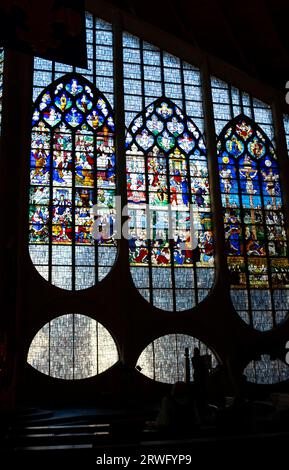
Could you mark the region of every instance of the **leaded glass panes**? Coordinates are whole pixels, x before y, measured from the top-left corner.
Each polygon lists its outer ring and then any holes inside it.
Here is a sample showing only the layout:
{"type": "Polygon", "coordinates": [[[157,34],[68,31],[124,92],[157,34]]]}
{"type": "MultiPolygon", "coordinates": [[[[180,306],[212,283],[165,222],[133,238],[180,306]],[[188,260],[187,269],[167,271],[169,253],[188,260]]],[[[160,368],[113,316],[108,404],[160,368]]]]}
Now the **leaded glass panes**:
{"type": "Polygon", "coordinates": [[[163,336],[150,343],[141,354],[137,362],[137,368],[146,376],[156,381],[173,384],[178,381],[185,381],[185,350],[188,348],[190,358],[193,354],[194,348],[199,347],[201,355],[207,355],[208,363],[212,369],[217,365],[217,360],[212,351],[207,348],[205,344],[201,342],[197,339],[187,335],[181,334],[168,334],[170,335],[163,336]]]}
{"type": "Polygon", "coordinates": [[[57,378],[68,380],[82,379],[94,376],[108,369],[118,361],[118,353],[116,345],[111,335],[102,325],[91,318],[78,314],[69,314],[55,318],[41,328],[34,338],[30,346],[27,360],[29,364],[41,373],[57,378]]]}
{"type": "Polygon", "coordinates": [[[246,376],[248,381],[257,384],[266,385],[273,384],[285,381],[289,379],[289,367],[282,361],[278,359],[271,359],[269,355],[263,354],[259,360],[251,361],[246,367],[244,371],[244,375],[246,376]]]}
{"type": "Polygon", "coordinates": [[[286,232],[284,223],[283,208],[277,160],[273,145],[261,128],[245,115],[240,115],[226,125],[220,135],[217,147],[225,233],[226,251],[231,284],[231,297],[236,310],[242,312],[248,309],[248,319],[251,326],[261,331],[271,330],[280,320],[280,312],[275,319],[275,312],[281,310],[285,313],[288,308],[287,294],[285,294],[286,301],[281,307],[278,297],[282,291],[289,289],[289,268],[286,232]]]}
{"type": "Polygon", "coordinates": [[[127,148],[127,179],[130,225],[130,255],[132,277],[141,293],[147,297],[148,293],[146,288],[150,286],[150,300],[154,305],[167,310],[183,310],[194,307],[206,295],[198,293],[199,268],[207,268],[207,289],[212,286],[214,277],[213,246],[207,164],[204,141],[201,133],[204,127],[200,71],[196,68],[146,42],[142,41],[127,33],[123,33],[124,56],[124,95],[126,124],[129,128],[126,140],[127,148]],[[201,255],[189,263],[189,249],[180,250],[178,245],[184,241],[182,237],[189,229],[190,221],[193,221],[198,245],[201,255]],[[152,268],[160,270],[158,289],[155,293],[156,283],[152,268]],[[177,269],[182,265],[183,277],[186,281],[184,285],[178,280],[177,269]],[[175,225],[174,241],[170,240],[168,234],[175,225]],[[165,107],[171,108],[172,115],[165,116],[165,107]],[[148,203],[152,209],[148,217],[145,208],[148,203]],[[163,103],[164,110],[158,113],[157,108],[162,108],[163,103]]]}
{"type": "Polygon", "coordinates": [[[114,262],[116,254],[116,248],[110,237],[110,227],[114,218],[115,171],[114,130],[111,105],[114,101],[113,53],[113,40],[112,25],[86,12],[88,68],[82,69],[39,58],[34,59],[33,99],[38,101],[34,108],[32,140],[30,201],[30,256],[38,272],[47,280],[64,289],[79,290],[90,287],[106,276],[114,262]],[[103,230],[104,237],[99,237],[96,244],[90,231],[94,220],[92,209],[93,204],[98,204],[97,230],[99,234],[103,230]],[[70,72],[70,85],[64,81],[70,72]],[[64,89],[53,88],[55,83],[64,89]]]}
{"type": "Polygon", "coordinates": [[[67,73],[75,72],[80,74],[86,78],[98,88],[101,92],[105,93],[107,99],[113,107],[114,101],[114,89],[113,66],[113,40],[112,25],[98,18],[94,18],[90,13],[86,13],[87,46],[88,68],[86,69],[75,68],[66,64],[51,61],[36,57],[34,60],[33,99],[34,100],[37,98],[41,91],[56,79],[67,73]]]}
{"type": "Polygon", "coordinates": [[[148,287],[148,281],[151,292],[151,304],[164,310],[174,311],[185,310],[193,307],[207,296],[209,291],[200,288],[210,288],[214,279],[213,260],[213,241],[211,220],[208,175],[205,144],[202,135],[191,119],[185,117],[181,109],[167,98],[161,98],[150,104],[143,113],[138,114],[130,125],[126,138],[127,150],[127,188],[129,215],[129,240],[131,272],[138,288],[148,287]]]}
{"type": "Polygon", "coordinates": [[[228,121],[236,117],[242,113],[253,119],[257,124],[261,126],[264,131],[270,139],[274,139],[274,130],[272,112],[271,107],[262,101],[253,98],[248,94],[229,84],[215,77],[211,77],[212,97],[215,119],[215,123],[216,133],[219,134],[228,121]]]}
{"type": "Polygon", "coordinates": [[[48,279],[53,285],[68,290],[81,290],[92,286],[104,277],[101,267],[112,266],[117,252],[113,238],[115,178],[114,125],[112,110],[105,97],[85,79],[75,73],[70,73],[55,81],[41,93],[36,101],[33,112],[30,171],[30,256],[37,270],[42,274],[44,264],[48,269],[48,279]],[[98,205],[97,214],[92,213],[94,204],[98,205]],[[92,230],[96,225],[96,237],[92,230]],[[94,223],[94,215],[98,216],[94,223]]]}

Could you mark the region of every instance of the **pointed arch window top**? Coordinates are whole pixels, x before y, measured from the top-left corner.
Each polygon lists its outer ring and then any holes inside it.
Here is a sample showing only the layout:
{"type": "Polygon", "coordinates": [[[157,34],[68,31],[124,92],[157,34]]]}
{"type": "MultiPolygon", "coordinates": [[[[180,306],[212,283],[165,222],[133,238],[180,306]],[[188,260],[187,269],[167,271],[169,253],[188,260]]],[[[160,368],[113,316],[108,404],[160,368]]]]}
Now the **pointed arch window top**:
{"type": "Polygon", "coordinates": [[[275,151],[269,139],[260,127],[253,122],[250,118],[245,115],[239,115],[225,127],[220,136],[218,143],[218,151],[222,152],[221,156],[224,164],[232,163],[236,160],[243,157],[243,162],[245,166],[251,164],[252,160],[259,160],[265,156],[265,167],[270,167],[274,164],[272,160],[276,160],[276,156],[275,151]]]}
{"type": "Polygon", "coordinates": [[[206,153],[205,145],[201,133],[192,120],[184,116],[180,108],[167,98],[163,97],[146,107],[145,112],[138,114],[129,127],[126,139],[127,148],[134,144],[136,150],[145,151],[160,151],[166,153],[172,152],[173,149],[187,155],[192,155],[195,159],[199,157],[201,159],[205,157],[206,153]]]}
{"type": "Polygon", "coordinates": [[[114,123],[112,111],[107,101],[101,93],[97,90],[93,90],[91,84],[84,78],[76,74],[68,74],[54,82],[40,94],[35,104],[32,120],[33,127],[38,124],[43,127],[45,122],[51,129],[61,123],[71,129],[94,130],[101,131],[107,127],[110,131],[114,131],[114,123]]]}
{"type": "Polygon", "coordinates": [[[276,153],[272,143],[260,126],[243,114],[228,123],[220,134],[218,145],[218,156],[220,183],[222,196],[223,216],[227,259],[230,276],[231,297],[234,305],[241,318],[257,330],[264,331],[271,329],[279,323],[281,318],[285,316],[288,309],[288,294],[284,293],[288,286],[288,246],[283,209],[282,191],[280,184],[280,174],[276,153]]]}
{"type": "Polygon", "coordinates": [[[80,290],[91,287],[102,280],[109,272],[114,262],[116,254],[116,244],[113,238],[112,224],[108,225],[108,218],[113,221],[115,214],[115,165],[114,124],[112,110],[104,95],[91,83],[83,77],[74,73],[69,73],[49,85],[38,97],[35,103],[32,123],[30,173],[29,250],[32,262],[42,277],[56,286],[68,290],[80,290]],[[104,208],[98,219],[100,238],[95,241],[92,231],[94,220],[93,207],[96,203],[104,208]]]}

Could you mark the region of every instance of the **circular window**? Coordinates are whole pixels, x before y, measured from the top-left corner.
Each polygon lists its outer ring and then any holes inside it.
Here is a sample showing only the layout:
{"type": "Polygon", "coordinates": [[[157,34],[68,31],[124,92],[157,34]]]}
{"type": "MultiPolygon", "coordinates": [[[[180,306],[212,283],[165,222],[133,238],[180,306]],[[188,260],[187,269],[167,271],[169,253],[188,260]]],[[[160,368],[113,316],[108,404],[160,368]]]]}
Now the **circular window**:
{"type": "Polygon", "coordinates": [[[27,361],[30,365],[40,372],[49,376],[62,379],[71,380],[82,379],[94,376],[103,372],[108,369],[119,360],[117,348],[114,340],[106,328],[95,320],[87,316],[79,314],[67,314],[56,318],[43,326],[36,335],[30,345],[27,361]]]}

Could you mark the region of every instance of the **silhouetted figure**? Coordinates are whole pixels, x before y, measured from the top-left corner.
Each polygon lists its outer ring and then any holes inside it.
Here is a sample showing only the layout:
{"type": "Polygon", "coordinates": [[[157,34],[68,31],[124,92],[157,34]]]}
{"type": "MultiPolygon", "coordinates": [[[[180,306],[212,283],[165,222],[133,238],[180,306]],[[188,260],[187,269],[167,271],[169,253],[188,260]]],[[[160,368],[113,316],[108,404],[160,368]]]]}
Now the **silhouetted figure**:
{"type": "Polygon", "coordinates": [[[200,354],[200,350],[197,346],[194,349],[194,354],[192,358],[193,373],[194,385],[197,403],[200,413],[205,410],[207,403],[207,387],[209,371],[207,360],[207,357],[200,354]]]}
{"type": "Polygon", "coordinates": [[[160,410],[156,422],[158,428],[163,431],[180,435],[181,434],[187,434],[193,431],[198,421],[198,417],[194,399],[189,393],[189,389],[186,383],[179,381],[174,384],[171,391],[171,394],[166,396],[162,399],[160,410]]]}

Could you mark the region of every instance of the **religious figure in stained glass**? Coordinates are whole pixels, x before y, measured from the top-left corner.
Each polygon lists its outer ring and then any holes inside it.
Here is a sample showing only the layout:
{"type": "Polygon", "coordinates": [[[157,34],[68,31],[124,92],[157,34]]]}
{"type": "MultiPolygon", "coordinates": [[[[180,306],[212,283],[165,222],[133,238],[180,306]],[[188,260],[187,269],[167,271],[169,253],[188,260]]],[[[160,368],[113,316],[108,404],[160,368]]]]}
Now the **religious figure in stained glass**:
{"type": "Polygon", "coordinates": [[[275,324],[275,315],[280,309],[280,289],[289,289],[289,268],[286,233],[284,224],[283,207],[279,178],[279,172],[276,154],[273,145],[264,132],[248,117],[242,115],[229,122],[220,135],[218,143],[218,152],[220,183],[222,195],[224,224],[228,265],[231,275],[231,290],[232,298],[238,312],[243,316],[245,311],[249,312],[248,322],[253,326],[262,330],[271,329],[275,324]],[[259,321],[263,314],[263,320],[259,321]]]}
{"type": "MultiPolygon", "coordinates": [[[[156,305],[163,305],[165,310],[181,310],[191,307],[191,298],[194,287],[197,283],[198,268],[213,267],[213,238],[211,228],[209,188],[205,145],[201,133],[192,121],[184,116],[180,108],[164,96],[150,105],[132,121],[126,136],[127,154],[127,190],[130,221],[129,225],[130,231],[129,252],[133,277],[143,278],[143,287],[150,287],[150,301],[156,305]],[[181,290],[181,275],[180,267],[191,269],[192,282],[181,290]],[[187,297],[187,303],[178,301],[180,296],[187,297]],[[141,271],[137,268],[147,268],[141,271]],[[149,286],[146,279],[150,279],[149,286]]],[[[203,270],[199,275],[205,275],[203,270]]]]}
{"type": "Polygon", "coordinates": [[[30,254],[38,271],[53,284],[59,287],[71,290],[78,290],[92,286],[108,272],[107,266],[112,265],[116,250],[111,231],[106,229],[109,225],[109,220],[114,219],[115,172],[114,123],[111,107],[103,95],[84,78],[76,74],[68,74],[54,82],[40,94],[34,106],[32,123],[30,195],[30,254]],[[101,208],[97,220],[100,236],[96,242],[91,233],[94,220],[92,208],[95,203],[101,208]]]}

